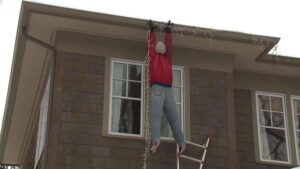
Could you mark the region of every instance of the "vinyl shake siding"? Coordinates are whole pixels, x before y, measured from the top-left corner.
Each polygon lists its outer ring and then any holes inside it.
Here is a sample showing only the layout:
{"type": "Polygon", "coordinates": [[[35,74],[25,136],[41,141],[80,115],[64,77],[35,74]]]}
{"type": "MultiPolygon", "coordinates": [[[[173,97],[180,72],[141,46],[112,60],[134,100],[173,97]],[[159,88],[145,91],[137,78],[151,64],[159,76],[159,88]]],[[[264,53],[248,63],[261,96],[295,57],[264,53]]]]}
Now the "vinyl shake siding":
{"type": "MultiPolygon", "coordinates": [[[[144,152],[144,140],[132,138],[115,138],[103,135],[103,111],[105,68],[105,57],[77,54],[64,52],[60,52],[57,69],[58,73],[55,83],[55,104],[57,112],[55,117],[51,120],[57,120],[57,135],[53,135],[52,139],[54,144],[56,139],[57,149],[52,153],[56,154],[54,159],[56,167],[62,169],[76,168],[77,169],[97,168],[102,169],[106,168],[109,169],[117,168],[127,169],[141,168],[142,164],[142,155],[144,152]]],[[[190,133],[191,141],[202,144],[204,143],[209,133],[213,134],[213,138],[208,153],[208,157],[205,165],[207,169],[228,168],[228,149],[227,118],[226,93],[226,73],[217,71],[211,71],[191,68],[189,77],[190,81],[190,106],[191,110],[190,115],[190,133]]],[[[158,153],[150,157],[149,168],[176,168],[175,147],[174,143],[163,142],[158,153]]],[[[182,160],[182,168],[196,168],[198,165],[193,162],[182,160]]],[[[190,148],[186,153],[200,157],[203,151],[190,148]]]]}

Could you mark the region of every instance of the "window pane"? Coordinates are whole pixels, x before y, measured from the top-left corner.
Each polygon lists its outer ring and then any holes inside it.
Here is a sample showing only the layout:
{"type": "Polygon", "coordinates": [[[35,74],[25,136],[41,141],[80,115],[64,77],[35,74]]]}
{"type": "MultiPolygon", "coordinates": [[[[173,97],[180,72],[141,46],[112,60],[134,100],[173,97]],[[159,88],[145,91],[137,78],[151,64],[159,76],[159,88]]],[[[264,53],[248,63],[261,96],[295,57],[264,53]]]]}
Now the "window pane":
{"type": "Polygon", "coordinates": [[[177,87],[173,87],[174,95],[176,104],[177,103],[181,103],[181,88],[177,87]]]}
{"type": "Polygon", "coordinates": [[[126,96],[126,81],[120,80],[113,80],[113,95],[116,96],[126,96]]]}
{"type": "Polygon", "coordinates": [[[300,132],[298,132],[300,131],[296,132],[296,138],[297,142],[296,142],[298,153],[298,160],[300,163],[300,132]]]}
{"type": "Polygon", "coordinates": [[[140,101],[137,101],[125,99],[113,98],[112,101],[112,121],[111,128],[112,132],[126,133],[133,134],[140,134],[140,119],[141,115],[140,108],[140,101]]]}
{"type": "Polygon", "coordinates": [[[259,109],[268,110],[270,110],[270,103],[269,96],[261,95],[259,95],[258,98],[259,109]]]}
{"type": "Polygon", "coordinates": [[[127,64],[121,63],[114,63],[113,66],[113,78],[116,79],[127,79],[127,64]]]}
{"type": "Polygon", "coordinates": [[[272,110],[274,111],[278,111],[283,112],[282,98],[278,97],[271,97],[272,110]]]}
{"type": "Polygon", "coordinates": [[[300,114],[299,110],[300,104],[299,105],[300,101],[299,99],[295,99],[294,97],[293,101],[293,105],[294,119],[295,124],[294,125],[296,130],[300,130],[300,114]]]}
{"type": "Polygon", "coordinates": [[[179,70],[173,70],[173,84],[171,85],[176,86],[181,86],[181,71],[179,70]]]}
{"type": "Polygon", "coordinates": [[[143,68],[139,65],[129,65],[129,80],[141,81],[142,69],[143,68]]]}
{"type": "Polygon", "coordinates": [[[285,131],[283,130],[267,128],[261,128],[260,131],[261,137],[260,135],[261,154],[263,159],[271,160],[284,161],[288,161],[287,148],[287,146],[285,138],[285,131]]]}
{"type": "Polygon", "coordinates": [[[296,145],[298,162],[300,162],[300,99],[298,98],[293,98],[292,103],[293,101],[293,108],[294,116],[293,114],[294,122],[295,131],[296,141],[296,145]]]}
{"type": "Polygon", "coordinates": [[[128,97],[139,98],[141,98],[141,83],[137,82],[128,82],[128,97]]]}
{"type": "Polygon", "coordinates": [[[293,107],[295,114],[299,114],[300,116],[300,99],[293,99],[293,106],[295,107],[293,107]]]}
{"type": "Polygon", "coordinates": [[[121,112],[121,108],[122,100],[120,99],[113,98],[112,101],[112,108],[111,106],[112,111],[111,124],[111,131],[114,132],[118,132],[119,130],[119,125],[121,112]]]}
{"type": "Polygon", "coordinates": [[[260,124],[260,125],[265,126],[271,126],[271,113],[268,111],[260,111],[259,115],[260,114],[259,120],[260,124]]]}
{"type": "Polygon", "coordinates": [[[280,127],[284,128],[284,114],[282,113],[273,113],[272,115],[273,127],[280,127]]]}
{"type": "Polygon", "coordinates": [[[295,115],[295,121],[294,119],[295,123],[295,128],[296,130],[300,130],[300,115],[295,115]]]}

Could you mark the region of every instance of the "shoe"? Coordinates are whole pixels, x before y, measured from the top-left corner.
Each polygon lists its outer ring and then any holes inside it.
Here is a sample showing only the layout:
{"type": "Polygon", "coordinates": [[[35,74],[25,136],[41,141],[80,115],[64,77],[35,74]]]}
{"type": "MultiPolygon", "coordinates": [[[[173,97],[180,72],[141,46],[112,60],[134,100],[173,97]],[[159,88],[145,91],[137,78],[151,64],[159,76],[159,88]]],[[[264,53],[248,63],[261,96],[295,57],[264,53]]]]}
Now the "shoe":
{"type": "Polygon", "coordinates": [[[186,144],[184,143],[183,145],[179,146],[179,151],[178,149],[177,155],[181,155],[185,150],[186,148],[186,144]]]}
{"type": "Polygon", "coordinates": [[[150,149],[150,153],[155,153],[156,152],[158,147],[160,144],[160,142],[158,142],[153,144],[152,144],[150,149]]]}

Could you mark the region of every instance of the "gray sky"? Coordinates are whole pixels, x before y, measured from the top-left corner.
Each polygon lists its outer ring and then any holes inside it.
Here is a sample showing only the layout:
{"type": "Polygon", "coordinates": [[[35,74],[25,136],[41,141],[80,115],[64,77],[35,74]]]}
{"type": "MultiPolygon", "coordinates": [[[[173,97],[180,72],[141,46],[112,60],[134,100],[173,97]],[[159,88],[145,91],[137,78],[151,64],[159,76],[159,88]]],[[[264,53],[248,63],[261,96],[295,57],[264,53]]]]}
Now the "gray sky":
{"type": "MultiPolygon", "coordinates": [[[[300,15],[299,4],[300,2],[296,0],[222,0],[187,0],[183,1],[175,0],[170,1],[152,0],[76,0],[29,0],[31,1],[85,10],[144,19],[151,19],[164,22],[171,20],[175,23],[194,26],[242,32],[263,35],[281,37],[278,47],[277,54],[295,57],[300,57],[299,43],[298,40],[300,37],[300,24],[297,24],[300,15]]],[[[2,118],[4,110],[7,92],[9,78],[15,38],[16,34],[16,29],[21,2],[21,0],[0,0],[0,20],[1,24],[0,29],[0,75],[1,79],[0,84],[0,126],[2,126],[2,118]]]]}

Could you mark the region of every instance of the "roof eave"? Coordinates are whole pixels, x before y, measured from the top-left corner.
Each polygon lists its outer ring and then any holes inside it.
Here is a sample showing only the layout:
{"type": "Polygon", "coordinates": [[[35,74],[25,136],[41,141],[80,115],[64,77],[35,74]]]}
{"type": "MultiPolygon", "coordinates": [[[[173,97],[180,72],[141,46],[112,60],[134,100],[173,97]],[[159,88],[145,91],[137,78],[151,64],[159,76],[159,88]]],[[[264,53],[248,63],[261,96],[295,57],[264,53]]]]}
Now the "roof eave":
{"type": "MultiPolygon", "coordinates": [[[[146,24],[145,20],[141,19],[134,18],[109,14],[100,13],[82,10],[63,7],[56,6],[40,3],[25,1],[23,1],[23,6],[29,10],[28,11],[48,14],[56,16],[59,16],[71,18],[82,19],[88,21],[107,23],[114,24],[121,26],[130,27],[138,29],[146,29],[146,24]]],[[[257,35],[245,33],[230,31],[211,29],[199,27],[176,24],[177,33],[175,29],[175,33],[187,35],[191,35],[196,36],[203,38],[211,38],[221,40],[233,41],[234,42],[249,43],[254,44],[252,43],[258,42],[261,44],[265,44],[273,46],[278,43],[280,38],[276,37],[257,35]]],[[[158,22],[156,22],[162,24],[164,23],[158,22]]]]}
{"type": "Polygon", "coordinates": [[[298,67],[300,67],[300,58],[284,56],[280,55],[268,54],[266,54],[256,60],[259,62],[263,62],[266,63],[282,65],[298,67]]]}

